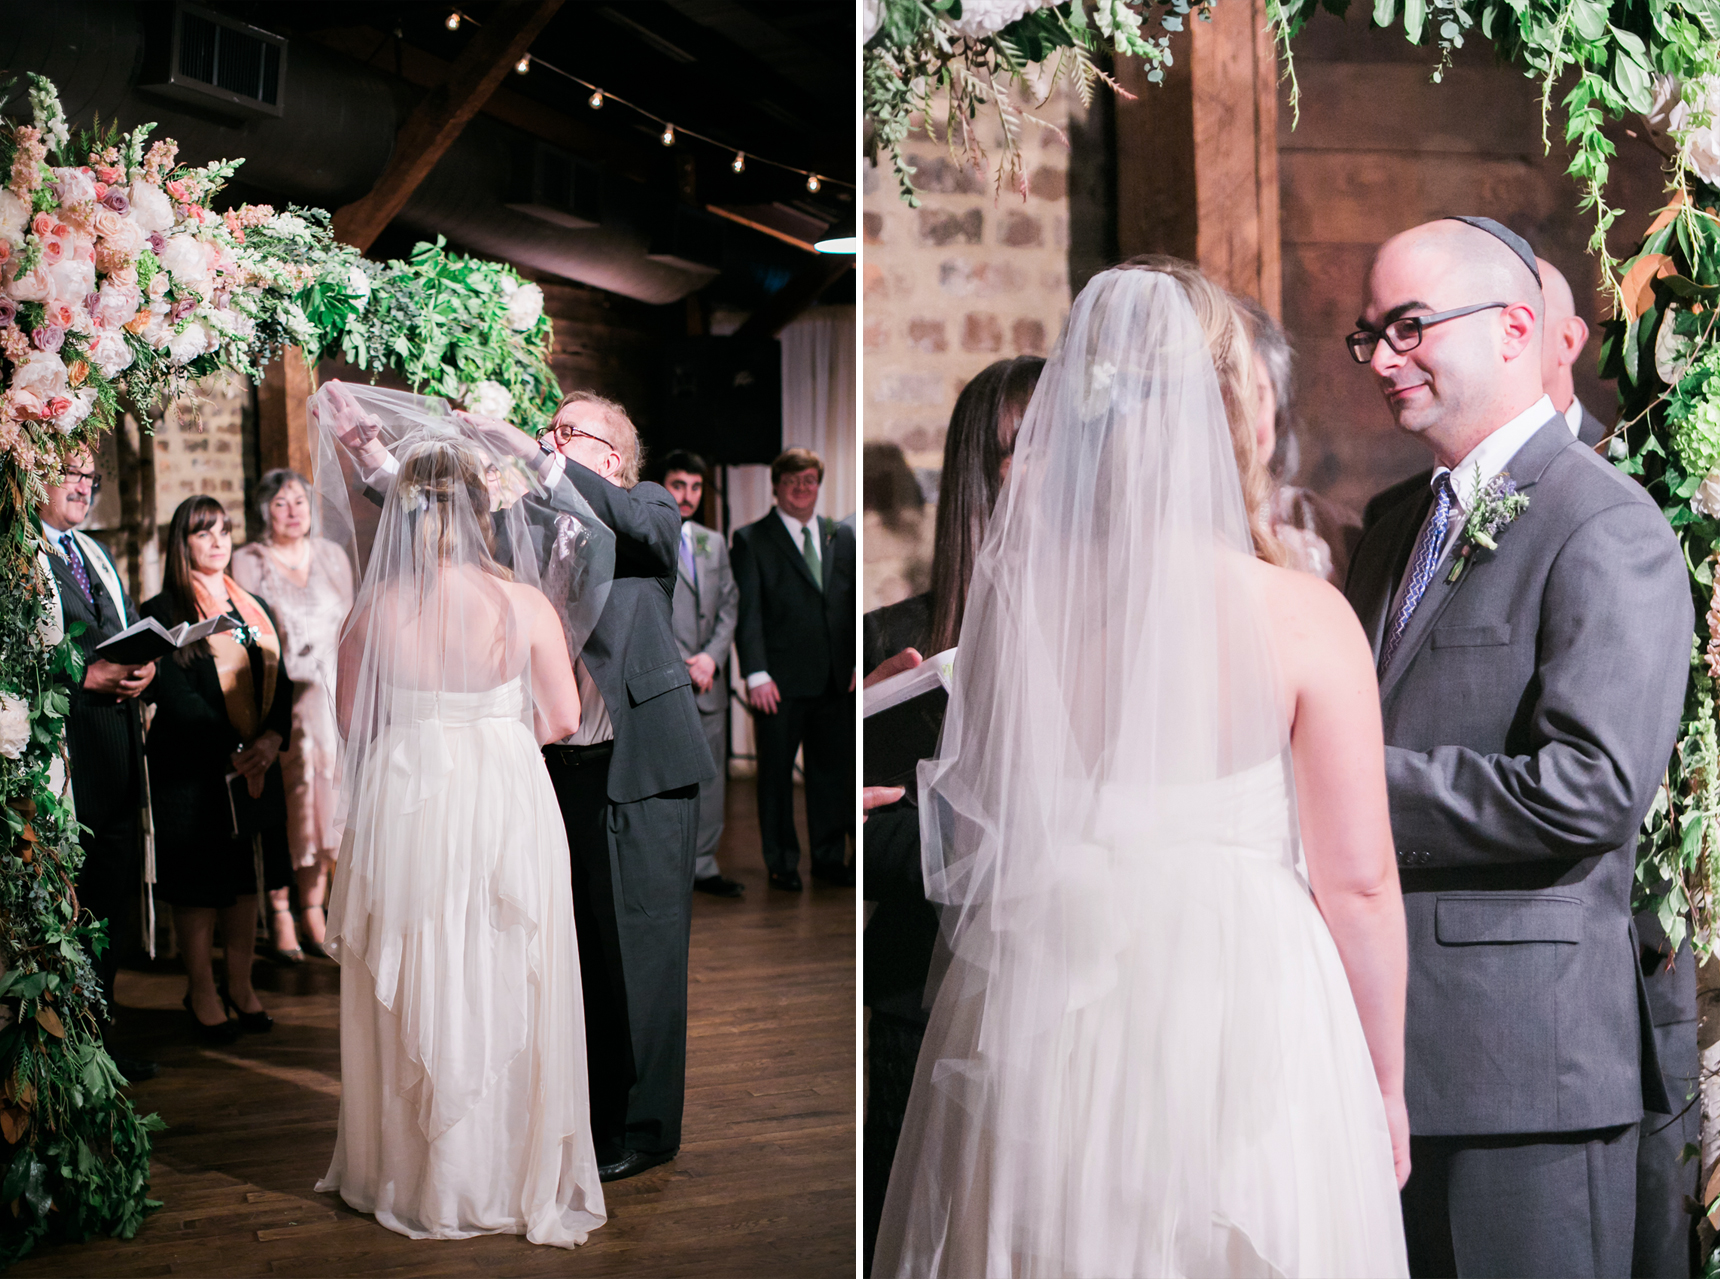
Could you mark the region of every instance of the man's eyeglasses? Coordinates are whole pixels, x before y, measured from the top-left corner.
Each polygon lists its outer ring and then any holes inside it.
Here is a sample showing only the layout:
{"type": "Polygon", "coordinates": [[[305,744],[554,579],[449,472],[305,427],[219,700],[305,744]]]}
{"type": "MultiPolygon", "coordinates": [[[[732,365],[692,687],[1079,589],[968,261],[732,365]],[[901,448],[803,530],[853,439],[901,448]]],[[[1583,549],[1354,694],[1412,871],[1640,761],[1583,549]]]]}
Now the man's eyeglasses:
{"type": "Polygon", "coordinates": [[[76,471],[68,470],[64,473],[65,487],[73,487],[80,480],[87,481],[92,497],[100,492],[102,487],[102,476],[96,471],[76,471]]]}
{"type": "Polygon", "coordinates": [[[1405,354],[1419,346],[1425,329],[1434,325],[1489,309],[1503,309],[1512,304],[1501,302],[1491,302],[1420,316],[1407,316],[1391,322],[1379,330],[1361,328],[1346,336],[1345,341],[1352,356],[1358,364],[1369,364],[1379,342],[1383,338],[1391,349],[1398,354],[1405,354]]]}
{"type": "Polygon", "coordinates": [[[569,424],[555,424],[546,429],[542,434],[553,438],[556,444],[563,447],[570,445],[576,437],[590,438],[604,444],[611,451],[619,452],[613,444],[603,437],[569,424]]]}

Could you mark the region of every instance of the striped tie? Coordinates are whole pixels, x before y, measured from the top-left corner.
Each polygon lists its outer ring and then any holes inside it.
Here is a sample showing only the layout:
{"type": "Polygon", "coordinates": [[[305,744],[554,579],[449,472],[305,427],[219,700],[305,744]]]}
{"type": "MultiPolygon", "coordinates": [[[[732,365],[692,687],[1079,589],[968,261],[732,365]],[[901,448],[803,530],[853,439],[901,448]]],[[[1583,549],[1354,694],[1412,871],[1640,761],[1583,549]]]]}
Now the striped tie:
{"type": "Polygon", "coordinates": [[[1410,618],[1423,596],[1442,557],[1454,499],[1449,472],[1444,472],[1436,479],[1434,506],[1416,545],[1411,561],[1409,582],[1401,605],[1393,618],[1386,642],[1380,668],[1382,674],[1388,669],[1410,618]]]}
{"type": "Polygon", "coordinates": [[[93,601],[93,592],[86,565],[73,536],[71,532],[62,533],[60,540],[74,577],[87,600],[93,601]]]}

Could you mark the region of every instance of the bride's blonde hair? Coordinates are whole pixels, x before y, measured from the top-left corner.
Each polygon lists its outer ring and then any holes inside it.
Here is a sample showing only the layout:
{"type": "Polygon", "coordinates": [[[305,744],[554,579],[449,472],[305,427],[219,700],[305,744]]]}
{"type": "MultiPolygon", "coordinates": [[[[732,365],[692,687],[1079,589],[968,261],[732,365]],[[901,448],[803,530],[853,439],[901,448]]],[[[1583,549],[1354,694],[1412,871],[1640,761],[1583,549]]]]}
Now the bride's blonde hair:
{"type": "Polygon", "coordinates": [[[1255,415],[1260,393],[1256,377],[1256,363],[1242,308],[1228,292],[1213,282],[1191,263],[1168,255],[1143,254],[1128,259],[1119,266],[1166,274],[1179,284],[1202,327],[1218,377],[1256,557],[1281,568],[1289,562],[1287,552],[1274,531],[1272,513],[1275,484],[1256,446],[1255,415]]]}

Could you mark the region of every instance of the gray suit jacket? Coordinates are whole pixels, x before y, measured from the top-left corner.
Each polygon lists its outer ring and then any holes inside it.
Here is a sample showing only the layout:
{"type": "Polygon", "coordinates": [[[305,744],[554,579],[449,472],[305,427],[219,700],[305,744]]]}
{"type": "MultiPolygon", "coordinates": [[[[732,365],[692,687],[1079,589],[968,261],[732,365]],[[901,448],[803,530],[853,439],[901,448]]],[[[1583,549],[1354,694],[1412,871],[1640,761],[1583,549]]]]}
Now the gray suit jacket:
{"type": "MultiPolygon", "coordinates": [[[[1389,797],[1409,932],[1406,1096],[1413,1132],[1422,1136],[1576,1131],[1635,1122],[1646,1105],[1665,1111],[1629,909],[1637,834],[1674,744],[1687,682],[1694,608],[1682,555],[1665,518],[1647,494],[1578,442],[1557,416],[1530,438],[1507,468],[1530,505],[1453,585],[1442,565],[1411,619],[1381,687],[1389,797]]],[[[1364,530],[1345,589],[1379,655],[1390,603],[1432,498],[1427,488],[1401,497],[1364,530]]]]}
{"type": "Polygon", "coordinates": [[[723,535],[690,520],[682,526],[692,530],[695,577],[691,579],[677,554],[677,575],[673,606],[673,632],[683,660],[704,652],[716,662],[717,674],[710,688],[694,697],[701,713],[714,714],[724,710],[729,692],[725,674],[738,618],[739,596],[723,535]]]}

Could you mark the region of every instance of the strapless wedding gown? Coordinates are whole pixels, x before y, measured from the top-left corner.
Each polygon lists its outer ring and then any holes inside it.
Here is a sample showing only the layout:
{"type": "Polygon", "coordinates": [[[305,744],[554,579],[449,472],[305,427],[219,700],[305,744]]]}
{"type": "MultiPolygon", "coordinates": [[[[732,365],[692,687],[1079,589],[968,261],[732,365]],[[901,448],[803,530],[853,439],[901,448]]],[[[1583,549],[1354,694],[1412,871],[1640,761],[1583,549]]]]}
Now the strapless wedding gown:
{"type": "Polygon", "coordinates": [[[1336,947],[1301,875],[1285,763],[1275,760],[1201,788],[1106,788],[1088,829],[1056,852],[1060,879],[1037,905],[1036,926],[1007,933],[989,972],[957,962],[938,990],[889,1187],[874,1265],[875,1276],[952,1277],[1403,1276],[1408,1268],[1386,1116],[1356,1008],[1336,947]]]}
{"type": "Polygon", "coordinates": [[[337,1191],[348,1205],[413,1238],[460,1238],[489,1233],[524,1233],[531,1242],[573,1247],[606,1220],[590,1127],[581,989],[564,825],[538,748],[524,718],[525,694],[519,679],[479,693],[391,693],[391,723],[372,749],[351,804],[346,840],[331,892],[328,935],[341,966],[342,1090],[337,1147],[319,1191],[337,1191]]]}

